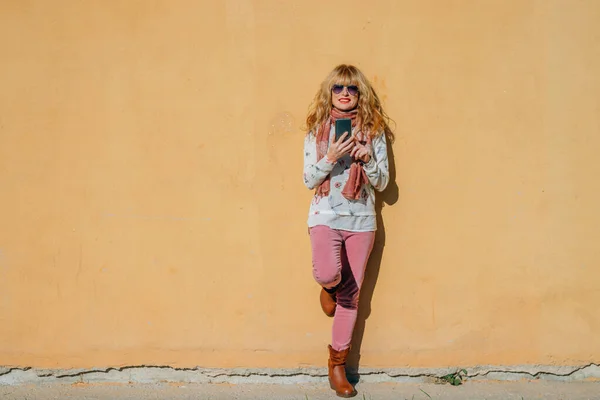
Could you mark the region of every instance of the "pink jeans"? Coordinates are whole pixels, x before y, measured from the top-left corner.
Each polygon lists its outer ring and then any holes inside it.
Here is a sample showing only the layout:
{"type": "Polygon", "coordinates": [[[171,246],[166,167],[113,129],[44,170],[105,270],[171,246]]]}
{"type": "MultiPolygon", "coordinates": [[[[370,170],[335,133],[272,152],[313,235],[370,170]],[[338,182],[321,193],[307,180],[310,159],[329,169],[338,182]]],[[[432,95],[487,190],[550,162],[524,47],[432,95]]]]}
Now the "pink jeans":
{"type": "Polygon", "coordinates": [[[357,316],[358,302],[360,290],[363,280],[367,262],[374,244],[375,232],[355,232],[332,229],[322,224],[309,229],[312,249],[313,276],[320,285],[326,288],[332,288],[339,284],[336,294],[337,302],[332,331],[332,348],[338,351],[344,350],[350,346],[353,331],[357,316]]]}

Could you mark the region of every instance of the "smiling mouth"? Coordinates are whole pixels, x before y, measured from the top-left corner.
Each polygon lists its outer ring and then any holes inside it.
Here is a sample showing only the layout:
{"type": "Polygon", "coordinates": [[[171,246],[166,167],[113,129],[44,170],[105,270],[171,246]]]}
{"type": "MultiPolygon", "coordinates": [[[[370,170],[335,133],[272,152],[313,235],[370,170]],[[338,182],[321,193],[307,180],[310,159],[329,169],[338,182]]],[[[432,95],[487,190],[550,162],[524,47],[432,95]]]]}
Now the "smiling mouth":
{"type": "Polygon", "coordinates": [[[349,103],[350,101],[350,99],[344,98],[338,100],[342,103],[349,103]]]}

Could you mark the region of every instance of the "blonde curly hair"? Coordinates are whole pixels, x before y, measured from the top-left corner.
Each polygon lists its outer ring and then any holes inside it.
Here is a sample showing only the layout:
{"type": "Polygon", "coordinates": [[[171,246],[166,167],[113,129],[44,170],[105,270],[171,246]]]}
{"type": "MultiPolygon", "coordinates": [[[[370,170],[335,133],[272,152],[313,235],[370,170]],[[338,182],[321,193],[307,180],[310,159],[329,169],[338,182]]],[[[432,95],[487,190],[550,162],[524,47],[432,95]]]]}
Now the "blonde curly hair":
{"type": "Polygon", "coordinates": [[[357,108],[358,112],[357,119],[361,130],[373,138],[383,134],[391,135],[389,124],[390,119],[384,111],[380,101],[371,84],[362,72],[356,67],[352,65],[341,64],[335,67],[323,81],[310,106],[306,120],[306,131],[316,133],[318,128],[330,115],[332,107],[332,87],[337,84],[346,86],[351,85],[356,85],[359,89],[359,98],[357,108]]]}

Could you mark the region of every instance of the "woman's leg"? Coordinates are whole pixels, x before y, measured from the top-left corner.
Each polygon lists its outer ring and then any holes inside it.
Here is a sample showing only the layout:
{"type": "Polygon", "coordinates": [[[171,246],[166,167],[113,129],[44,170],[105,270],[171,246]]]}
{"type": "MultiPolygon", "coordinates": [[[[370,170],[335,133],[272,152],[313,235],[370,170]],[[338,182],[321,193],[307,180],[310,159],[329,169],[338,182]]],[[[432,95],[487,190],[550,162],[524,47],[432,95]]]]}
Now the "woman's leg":
{"type": "Polygon", "coordinates": [[[352,335],[357,316],[358,302],[360,290],[364,277],[366,267],[374,242],[375,236],[375,232],[359,232],[339,231],[344,241],[344,253],[341,258],[342,262],[347,263],[349,268],[344,268],[344,271],[341,284],[337,292],[337,306],[334,317],[332,333],[332,348],[337,351],[345,350],[350,347],[352,335]]]}
{"type": "Polygon", "coordinates": [[[319,225],[309,229],[312,251],[313,275],[315,280],[322,286],[328,289],[334,288],[341,282],[341,249],[343,240],[341,231],[335,230],[323,225],[319,225]]]}

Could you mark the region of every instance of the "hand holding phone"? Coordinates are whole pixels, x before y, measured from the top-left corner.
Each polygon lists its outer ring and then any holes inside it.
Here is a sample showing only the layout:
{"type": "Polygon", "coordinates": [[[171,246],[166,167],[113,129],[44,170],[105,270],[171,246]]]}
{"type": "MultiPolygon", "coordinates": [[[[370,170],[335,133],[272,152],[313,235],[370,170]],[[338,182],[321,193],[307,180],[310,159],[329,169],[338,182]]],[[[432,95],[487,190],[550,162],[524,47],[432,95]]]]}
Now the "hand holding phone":
{"type": "Polygon", "coordinates": [[[352,150],[355,145],[354,139],[347,139],[350,137],[349,132],[344,132],[338,139],[331,143],[328,150],[327,154],[327,158],[331,161],[336,162],[342,157],[347,154],[352,150]]]}

